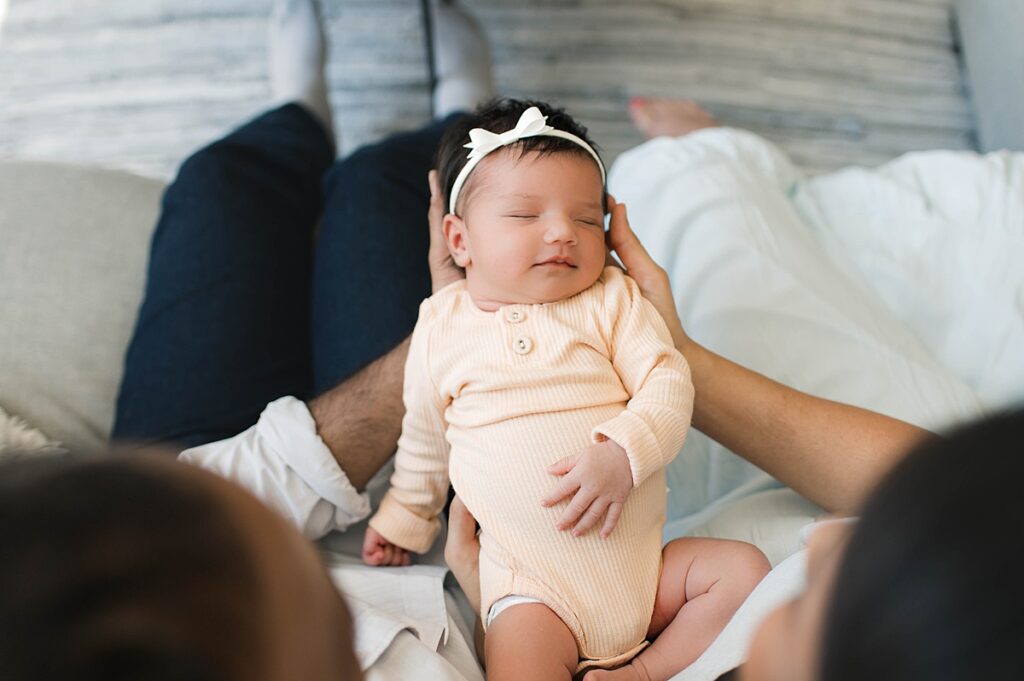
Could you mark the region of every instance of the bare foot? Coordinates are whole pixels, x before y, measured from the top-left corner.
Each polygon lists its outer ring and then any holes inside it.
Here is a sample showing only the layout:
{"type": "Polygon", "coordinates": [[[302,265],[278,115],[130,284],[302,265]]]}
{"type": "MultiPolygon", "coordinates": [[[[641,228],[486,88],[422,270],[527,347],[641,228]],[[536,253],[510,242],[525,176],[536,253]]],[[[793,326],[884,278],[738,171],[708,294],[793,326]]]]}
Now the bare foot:
{"type": "Polygon", "coordinates": [[[614,670],[594,669],[586,673],[582,681],[651,681],[644,665],[634,658],[632,662],[614,670]]]}
{"type": "Polygon", "coordinates": [[[630,116],[637,128],[649,138],[665,136],[672,137],[679,137],[700,129],[717,126],[718,122],[704,109],[694,101],[663,98],[633,97],[630,102],[629,109],[630,116]]]}

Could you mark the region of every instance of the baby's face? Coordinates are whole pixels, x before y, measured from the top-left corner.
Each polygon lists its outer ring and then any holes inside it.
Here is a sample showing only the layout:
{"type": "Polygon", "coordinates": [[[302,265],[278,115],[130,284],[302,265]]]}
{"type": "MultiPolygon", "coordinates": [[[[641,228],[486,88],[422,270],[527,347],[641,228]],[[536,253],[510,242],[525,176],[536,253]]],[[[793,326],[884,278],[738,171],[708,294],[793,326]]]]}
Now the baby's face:
{"type": "Polygon", "coordinates": [[[560,153],[542,155],[534,152],[521,156],[507,149],[494,152],[482,161],[473,172],[462,202],[462,217],[446,216],[445,233],[456,262],[466,269],[468,292],[480,308],[493,311],[502,305],[518,303],[550,303],[570,297],[593,285],[602,272],[605,262],[603,183],[596,162],[582,154],[560,153]]]}

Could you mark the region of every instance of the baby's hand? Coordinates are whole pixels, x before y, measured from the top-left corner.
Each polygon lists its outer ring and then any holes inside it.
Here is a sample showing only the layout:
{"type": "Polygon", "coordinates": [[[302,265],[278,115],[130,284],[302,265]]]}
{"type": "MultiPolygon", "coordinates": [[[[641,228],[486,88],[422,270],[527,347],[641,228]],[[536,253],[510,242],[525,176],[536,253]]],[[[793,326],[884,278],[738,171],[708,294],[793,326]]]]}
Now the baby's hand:
{"type": "Polygon", "coordinates": [[[374,566],[406,566],[410,564],[411,560],[409,553],[386,539],[378,532],[371,527],[367,527],[362,552],[362,558],[366,564],[374,566]]]}
{"type": "Polygon", "coordinates": [[[548,473],[562,477],[553,492],[542,500],[542,506],[550,507],[572,494],[572,500],[555,526],[560,530],[573,529],[574,536],[581,536],[605,518],[600,534],[602,538],[607,538],[618,522],[625,501],[633,486],[631,469],[625,450],[612,440],[589,446],[578,454],[568,457],[549,466],[548,473]]]}

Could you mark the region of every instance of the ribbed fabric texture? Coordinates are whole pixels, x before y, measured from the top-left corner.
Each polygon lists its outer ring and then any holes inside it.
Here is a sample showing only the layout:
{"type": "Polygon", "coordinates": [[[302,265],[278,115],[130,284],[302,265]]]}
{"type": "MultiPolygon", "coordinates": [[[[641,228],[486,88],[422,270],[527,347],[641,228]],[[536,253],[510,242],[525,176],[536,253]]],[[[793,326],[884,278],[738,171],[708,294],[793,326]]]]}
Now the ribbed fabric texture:
{"type": "Polygon", "coordinates": [[[649,623],[660,572],[661,529],[665,511],[664,466],[681,450],[692,414],[693,390],[688,364],[675,349],[660,314],[641,295],[635,282],[609,266],[594,285],[572,298],[546,305],[509,305],[493,313],[475,307],[462,281],[452,284],[423,302],[411,343],[403,388],[406,411],[390,489],[369,524],[392,542],[415,552],[425,552],[436,538],[449,480],[481,526],[482,615],[495,599],[514,593],[539,598],[561,616],[576,636],[583,659],[610,660],[641,646],[649,623]],[[627,450],[634,485],[614,533],[602,541],[596,530],[578,538],[554,528],[567,502],[545,509],[539,502],[558,481],[545,470],[550,464],[608,437],[627,450]]]}

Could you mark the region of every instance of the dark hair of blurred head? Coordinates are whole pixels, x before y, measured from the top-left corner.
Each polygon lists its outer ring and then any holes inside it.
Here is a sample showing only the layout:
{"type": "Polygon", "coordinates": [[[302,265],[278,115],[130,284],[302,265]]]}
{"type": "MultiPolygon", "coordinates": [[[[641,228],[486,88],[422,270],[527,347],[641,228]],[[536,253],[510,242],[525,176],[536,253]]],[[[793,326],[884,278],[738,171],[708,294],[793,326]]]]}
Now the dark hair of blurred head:
{"type": "Polygon", "coordinates": [[[1024,411],[1016,411],[975,424],[921,447],[902,461],[871,496],[843,557],[826,622],[820,679],[830,681],[953,681],[1024,679],[1024,411]]]}
{"type": "MultiPolygon", "coordinates": [[[[459,118],[447,128],[439,144],[435,166],[437,169],[446,211],[452,188],[459,173],[466,164],[469,151],[464,146],[469,140],[470,129],[481,128],[496,133],[501,133],[515,128],[522,113],[531,107],[537,107],[547,118],[547,125],[572,134],[582,139],[599,154],[598,146],[590,139],[587,129],[562,109],[542,101],[501,98],[483,104],[475,111],[459,118]]],[[[552,136],[534,136],[525,138],[507,146],[521,155],[533,152],[541,154],[564,153],[575,154],[587,159],[592,158],[587,151],[571,141],[552,136]]],[[[474,169],[460,193],[460,204],[470,191],[474,169]]]]}
{"type": "Polygon", "coordinates": [[[202,483],[193,487],[171,467],[180,465],[146,456],[134,458],[70,456],[24,459],[0,467],[0,675],[6,681],[29,679],[117,681],[189,681],[255,678],[259,637],[259,586],[246,549],[229,515],[202,483]]]}

